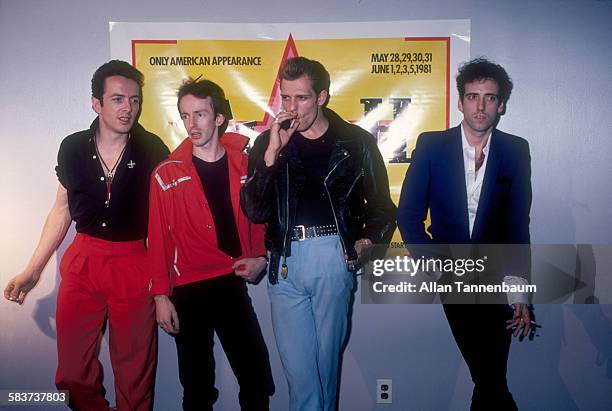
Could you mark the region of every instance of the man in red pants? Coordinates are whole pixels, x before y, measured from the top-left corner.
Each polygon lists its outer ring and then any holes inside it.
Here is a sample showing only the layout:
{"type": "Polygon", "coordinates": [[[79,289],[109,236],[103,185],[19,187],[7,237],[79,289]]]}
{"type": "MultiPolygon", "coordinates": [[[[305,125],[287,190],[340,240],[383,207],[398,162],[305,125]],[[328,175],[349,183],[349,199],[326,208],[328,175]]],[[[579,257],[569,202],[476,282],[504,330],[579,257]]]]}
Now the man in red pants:
{"type": "Polygon", "coordinates": [[[44,225],[40,241],[24,271],[10,280],[4,291],[6,299],[22,304],[28,292],[36,285],[47,262],[64,238],[72,220],[76,222],[77,235],[65,253],[60,264],[61,281],[58,294],[56,323],[57,329],[58,364],[56,382],[58,389],[68,390],[71,409],[87,411],[110,410],[102,382],[102,367],[97,358],[104,326],[108,319],[110,355],[115,379],[117,411],[138,411],[151,410],[153,406],[157,345],[154,301],[148,294],[149,279],[144,239],[147,233],[149,175],[155,166],[168,155],[168,149],[157,136],[148,132],[137,123],[142,95],[143,74],[126,62],[114,60],[99,67],[92,77],[92,106],[98,116],[88,129],[72,134],[63,140],[59,150],[56,171],[60,182],[55,202],[44,225]]]}

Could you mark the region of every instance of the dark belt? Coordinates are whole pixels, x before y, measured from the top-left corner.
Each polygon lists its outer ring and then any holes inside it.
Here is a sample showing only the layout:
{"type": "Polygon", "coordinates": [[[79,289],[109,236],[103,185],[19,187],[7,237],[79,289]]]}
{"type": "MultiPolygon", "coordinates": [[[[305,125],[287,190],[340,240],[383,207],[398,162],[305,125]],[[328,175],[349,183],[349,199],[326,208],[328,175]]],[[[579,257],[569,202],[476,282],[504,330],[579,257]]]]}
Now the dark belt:
{"type": "Polygon", "coordinates": [[[293,228],[291,236],[291,241],[302,241],[308,238],[327,236],[339,234],[335,225],[330,225],[316,226],[306,227],[303,225],[298,225],[293,228]]]}

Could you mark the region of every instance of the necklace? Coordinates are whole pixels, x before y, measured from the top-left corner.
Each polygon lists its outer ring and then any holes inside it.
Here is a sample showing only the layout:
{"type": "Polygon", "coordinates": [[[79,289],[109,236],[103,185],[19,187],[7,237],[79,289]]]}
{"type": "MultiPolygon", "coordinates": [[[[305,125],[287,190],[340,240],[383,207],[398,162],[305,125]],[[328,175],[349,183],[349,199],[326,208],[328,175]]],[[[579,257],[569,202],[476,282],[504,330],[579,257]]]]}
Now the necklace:
{"type": "Polygon", "coordinates": [[[120,154],[117,159],[112,168],[109,168],[100,153],[98,147],[98,134],[97,132],[94,138],[95,151],[98,158],[99,158],[102,165],[105,176],[105,179],[107,191],[107,198],[105,202],[106,207],[109,207],[111,197],[112,189],[112,183],[117,167],[121,160],[126,150],[131,134],[129,134],[125,144],[120,154]]]}

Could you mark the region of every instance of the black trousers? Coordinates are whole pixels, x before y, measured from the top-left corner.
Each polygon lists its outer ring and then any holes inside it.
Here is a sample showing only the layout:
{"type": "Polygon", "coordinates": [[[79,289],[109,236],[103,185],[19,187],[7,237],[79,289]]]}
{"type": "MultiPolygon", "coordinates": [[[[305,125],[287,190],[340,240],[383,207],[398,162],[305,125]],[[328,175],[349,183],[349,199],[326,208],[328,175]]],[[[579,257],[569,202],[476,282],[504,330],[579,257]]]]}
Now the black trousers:
{"type": "Polygon", "coordinates": [[[504,304],[500,305],[484,304],[477,305],[455,304],[445,304],[443,307],[454,338],[468,366],[474,386],[470,411],[488,410],[505,411],[517,410],[517,406],[507,386],[506,373],[508,356],[512,335],[510,330],[506,330],[506,320],[512,318],[513,312],[512,308],[504,304]]]}
{"type": "Polygon", "coordinates": [[[183,410],[211,410],[218,397],[218,390],[214,387],[215,375],[215,362],[213,352],[213,336],[216,332],[240,387],[239,402],[242,410],[269,410],[269,398],[274,392],[274,387],[267,349],[244,280],[231,273],[227,275],[183,285],[174,288],[171,299],[178,313],[180,333],[175,336],[178,357],[179,377],[184,390],[183,410]]]}

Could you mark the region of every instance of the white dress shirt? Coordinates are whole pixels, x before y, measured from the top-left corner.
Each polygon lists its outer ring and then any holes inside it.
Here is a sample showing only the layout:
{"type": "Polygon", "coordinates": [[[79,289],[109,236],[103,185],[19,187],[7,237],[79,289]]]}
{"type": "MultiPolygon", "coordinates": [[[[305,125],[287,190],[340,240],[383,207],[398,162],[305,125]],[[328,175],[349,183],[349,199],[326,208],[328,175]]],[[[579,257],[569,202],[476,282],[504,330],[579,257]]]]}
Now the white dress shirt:
{"type": "MultiPolygon", "coordinates": [[[[475,147],[470,145],[466,138],[463,122],[461,126],[463,157],[467,198],[467,203],[469,223],[469,233],[471,239],[474,224],[478,208],[483,182],[488,160],[488,155],[492,136],[492,132],[487,136],[485,145],[483,149],[484,161],[479,170],[476,170],[476,152],[475,147]]],[[[521,303],[528,303],[527,295],[521,292],[513,293],[507,292],[508,304],[521,303]]],[[[525,278],[514,276],[504,276],[503,281],[509,285],[527,285],[528,283],[525,278]]]]}

